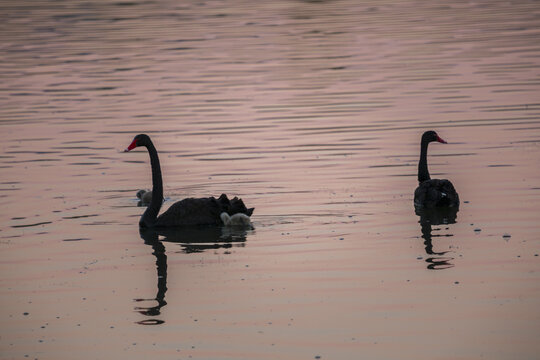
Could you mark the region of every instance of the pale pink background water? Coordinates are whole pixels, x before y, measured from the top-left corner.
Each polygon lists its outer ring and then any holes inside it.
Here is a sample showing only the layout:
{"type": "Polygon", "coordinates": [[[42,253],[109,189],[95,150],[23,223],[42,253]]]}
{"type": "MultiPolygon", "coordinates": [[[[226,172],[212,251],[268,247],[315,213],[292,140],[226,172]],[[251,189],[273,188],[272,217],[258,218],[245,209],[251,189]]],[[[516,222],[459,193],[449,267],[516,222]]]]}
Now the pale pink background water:
{"type": "Polygon", "coordinates": [[[261,3],[249,1],[180,2],[161,0],[144,2],[24,1],[0,3],[0,127],[3,139],[0,157],[0,354],[2,359],[103,359],[107,358],[222,359],[469,359],[537,359],[539,352],[540,310],[540,115],[540,9],[536,2],[435,2],[277,1],[261,3]],[[156,307],[159,253],[140,238],[137,223],[143,209],[137,206],[135,191],[152,186],[148,156],[143,150],[125,154],[120,151],[141,131],[150,134],[160,153],[165,185],[166,206],[187,196],[237,195],[256,208],[253,218],[256,229],[227,242],[218,236],[197,244],[164,241],[167,269],[165,304],[157,313],[145,315],[140,308],[156,307]],[[428,254],[412,204],[421,132],[433,128],[450,143],[429,146],[431,175],[451,178],[462,200],[456,223],[432,227],[434,254],[428,254]]]}

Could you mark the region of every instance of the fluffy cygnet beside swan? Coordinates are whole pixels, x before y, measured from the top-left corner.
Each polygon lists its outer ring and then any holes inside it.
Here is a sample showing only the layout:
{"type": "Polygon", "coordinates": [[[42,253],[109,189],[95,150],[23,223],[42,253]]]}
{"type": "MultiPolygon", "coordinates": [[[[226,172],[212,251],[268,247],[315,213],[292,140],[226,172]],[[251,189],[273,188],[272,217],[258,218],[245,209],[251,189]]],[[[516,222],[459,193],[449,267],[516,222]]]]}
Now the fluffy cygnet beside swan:
{"type": "Polygon", "coordinates": [[[143,190],[139,190],[136,195],[138,199],[139,198],[140,199],[139,206],[146,206],[150,204],[152,199],[152,191],[143,190]]]}
{"type": "Polygon", "coordinates": [[[250,229],[254,229],[249,216],[243,213],[237,213],[231,216],[227,213],[226,212],[222,212],[220,216],[221,219],[224,225],[228,227],[245,228],[250,229]]]}

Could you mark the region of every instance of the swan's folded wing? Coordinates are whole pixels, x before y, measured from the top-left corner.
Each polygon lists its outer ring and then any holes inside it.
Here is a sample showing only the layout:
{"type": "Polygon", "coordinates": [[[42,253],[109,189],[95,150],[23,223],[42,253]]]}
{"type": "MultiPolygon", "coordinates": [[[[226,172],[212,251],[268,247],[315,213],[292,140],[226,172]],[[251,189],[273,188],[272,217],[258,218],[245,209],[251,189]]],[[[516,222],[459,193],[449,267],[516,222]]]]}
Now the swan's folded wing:
{"type": "Polygon", "coordinates": [[[430,179],[421,183],[415,191],[414,200],[415,207],[422,207],[429,208],[445,206],[455,207],[459,207],[459,197],[453,185],[449,180],[443,179],[430,179]]]}
{"type": "Polygon", "coordinates": [[[213,197],[207,198],[190,198],[184,199],[175,203],[161,215],[158,217],[156,226],[173,226],[196,225],[219,225],[221,222],[220,215],[222,211],[221,206],[217,200],[213,197]]]}

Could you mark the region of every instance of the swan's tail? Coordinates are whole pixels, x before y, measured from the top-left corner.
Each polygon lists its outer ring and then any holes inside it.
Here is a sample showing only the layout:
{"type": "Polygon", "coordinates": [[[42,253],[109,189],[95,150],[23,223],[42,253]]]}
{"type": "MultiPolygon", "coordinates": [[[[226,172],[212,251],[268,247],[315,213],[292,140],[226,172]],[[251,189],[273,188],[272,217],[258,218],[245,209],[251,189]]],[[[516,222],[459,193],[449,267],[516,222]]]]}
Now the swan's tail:
{"type": "Polygon", "coordinates": [[[247,209],[245,205],[242,200],[237,197],[232,198],[234,199],[229,200],[226,194],[223,194],[217,199],[221,206],[222,210],[230,214],[243,213],[247,215],[247,216],[251,216],[254,210],[254,208],[247,209]]]}

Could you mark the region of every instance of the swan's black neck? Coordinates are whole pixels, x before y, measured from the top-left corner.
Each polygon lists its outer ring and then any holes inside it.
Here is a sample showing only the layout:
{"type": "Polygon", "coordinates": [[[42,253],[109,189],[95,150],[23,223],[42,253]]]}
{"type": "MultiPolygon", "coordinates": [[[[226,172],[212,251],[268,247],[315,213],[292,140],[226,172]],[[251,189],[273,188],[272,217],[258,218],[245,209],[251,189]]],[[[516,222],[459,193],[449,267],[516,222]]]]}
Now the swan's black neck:
{"type": "Polygon", "coordinates": [[[430,180],[430,177],[428,169],[427,160],[427,153],[429,141],[425,140],[423,136],[421,144],[421,150],[419,163],[418,168],[418,179],[419,183],[421,183],[427,180],[430,180]]]}
{"type": "Polygon", "coordinates": [[[163,201],[163,190],[161,169],[157,151],[152,143],[149,139],[147,145],[146,145],[150,158],[152,173],[152,181],[153,185],[152,192],[152,200],[140,219],[139,225],[142,227],[152,227],[155,225],[157,217],[163,201]]]}

